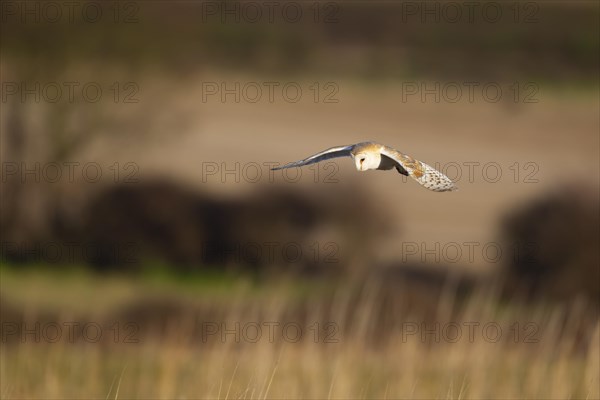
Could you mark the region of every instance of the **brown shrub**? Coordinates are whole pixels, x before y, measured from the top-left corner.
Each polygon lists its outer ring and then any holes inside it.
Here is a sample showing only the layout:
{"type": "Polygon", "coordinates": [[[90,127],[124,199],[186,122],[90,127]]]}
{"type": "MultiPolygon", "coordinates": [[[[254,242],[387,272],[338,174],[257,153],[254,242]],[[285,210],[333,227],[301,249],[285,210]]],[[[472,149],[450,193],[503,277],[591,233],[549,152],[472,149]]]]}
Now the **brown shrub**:
{"type": "Polygon", "coordinates": [[[506,271],[509,290],[523,292],[530,296],[541,294],[560,299],[574,298],[583,296],[597,302],[600,297],[600,268],[599,253],[600,233],[598,192],[592,188],[573,185],[534,200],[528,204],[508,215],[502,225],[502,235],[507,254],[515,255],[508,260],[506,271]]]}

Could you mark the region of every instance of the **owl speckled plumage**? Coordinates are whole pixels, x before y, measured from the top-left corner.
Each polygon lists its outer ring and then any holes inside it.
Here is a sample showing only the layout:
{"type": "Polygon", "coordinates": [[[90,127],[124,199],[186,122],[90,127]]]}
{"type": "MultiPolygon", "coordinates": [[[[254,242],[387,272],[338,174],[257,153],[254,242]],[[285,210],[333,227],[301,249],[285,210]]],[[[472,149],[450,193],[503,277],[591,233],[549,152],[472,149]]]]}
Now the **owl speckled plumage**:
{"type": "Polygon", "coordinates": [[[308,165],[329,159],[349,156],[353,158],[358,171],[375,170],[388,170],[394,168],[401,174],[411,177],[427,189],[438,192],[457,190],[456,185],[447,176],[428,165],[396,150],[390,147],[378,143],[370,142],[363,142],[358,144],[343,146],[339,146],[331,148],[311,156],[305,159],[287,164],[280,167],[273,168],[273,170],[296,167],[308,165]]]}

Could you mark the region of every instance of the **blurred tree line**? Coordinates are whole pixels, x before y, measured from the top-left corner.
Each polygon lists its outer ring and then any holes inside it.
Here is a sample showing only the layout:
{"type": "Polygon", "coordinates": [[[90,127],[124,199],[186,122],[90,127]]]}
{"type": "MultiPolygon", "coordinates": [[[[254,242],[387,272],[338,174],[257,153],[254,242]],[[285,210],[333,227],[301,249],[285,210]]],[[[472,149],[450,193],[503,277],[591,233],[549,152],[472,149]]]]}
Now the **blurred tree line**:
{"type": "Polygon", "coordinates": [[[202,1],[196,2],[83,2],[73,9],[60,9],[58,19],[54,10],[35,9],[29,14],[13,6],[3,8],[2,45],[3,57],[33,61],[21,66],[39,73],[62,70],[65,62],[76,60],[88,63],[116,63],[134,68],[148,67],[163,68],[179,73],[195,71],[199,66],[251,70],[269,73],[306,73],[346,75],[370,78],[475,79],[532,79],[543,82],[597,81],[599,39],[598,22],[600,11],[597,2],[477,2],[471,7],[455,2],[294,2],[290,4],[275,2],[202,1]],[[86,11],[85,4],[102,4],[99,10],[86,11]]]}

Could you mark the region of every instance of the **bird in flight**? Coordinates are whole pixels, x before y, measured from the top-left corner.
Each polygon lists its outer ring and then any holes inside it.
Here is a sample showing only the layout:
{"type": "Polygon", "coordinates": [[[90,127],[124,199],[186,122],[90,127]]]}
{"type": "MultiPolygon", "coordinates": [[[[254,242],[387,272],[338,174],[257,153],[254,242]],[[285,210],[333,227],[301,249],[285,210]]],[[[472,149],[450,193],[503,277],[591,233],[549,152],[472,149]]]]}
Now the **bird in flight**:
{"type": "Polygon", "coordinates": [[[447,176],[430,166],[398,151],[390,147],[374,142],[363,142],[354,145],[340,146],[330,148],[299,161],[289,163],[279,167],[272,168],[272,170],[278,170],[288,168],[299,167],[312,164],[329,159],[349,156],[353,158],[357,171],[376,170],[388,170],[395,168],[400,174],[411,177],[427,189],[438,192],[457,190],[456,185],[447,176]]]}

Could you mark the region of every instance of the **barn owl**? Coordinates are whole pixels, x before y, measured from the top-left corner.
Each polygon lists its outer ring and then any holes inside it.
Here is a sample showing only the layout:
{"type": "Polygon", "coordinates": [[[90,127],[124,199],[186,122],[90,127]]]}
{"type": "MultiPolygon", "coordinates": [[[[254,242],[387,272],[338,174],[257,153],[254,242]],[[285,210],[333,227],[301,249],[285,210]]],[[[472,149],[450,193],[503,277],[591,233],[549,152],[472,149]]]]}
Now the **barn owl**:
{"type": "Polygon", "coordinates": [[[385,145],[372,142],[363,142],[352,145],[333,147],[299,161],[289,163],[279,167],[272,168],[272,170],[277,170],[308,165],[329,159],[349,156],[353,158],[357,171],[376,170],[388,170],[395,168],[401,174],[411,177],[427,189],[438,192],[457,190],[456,185],[448,177],[432,167],[426,164],[385,145]]]}

